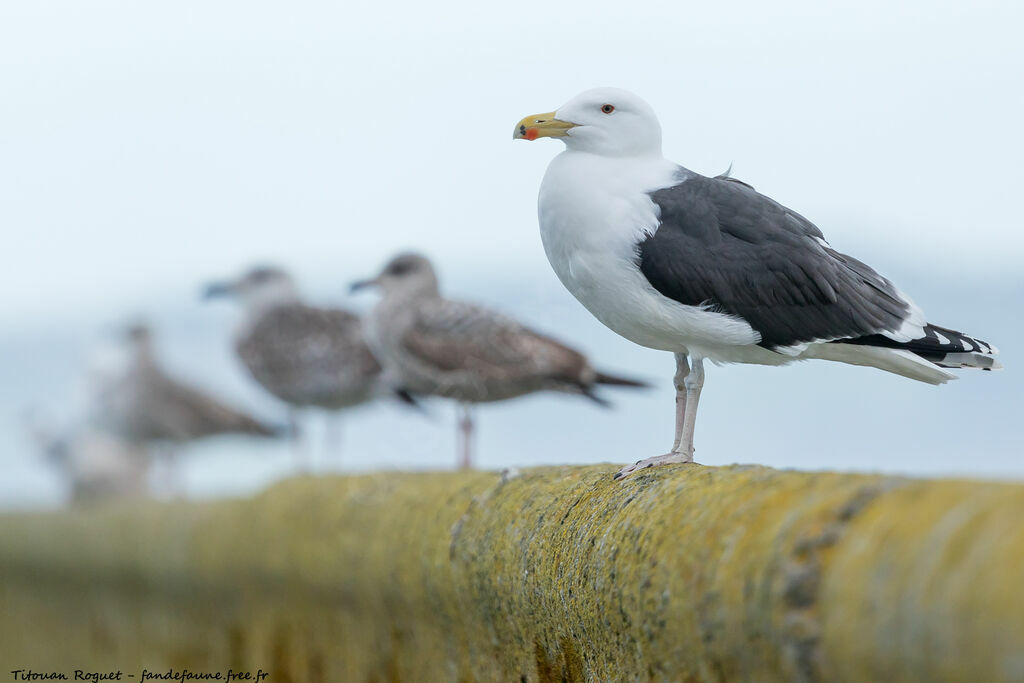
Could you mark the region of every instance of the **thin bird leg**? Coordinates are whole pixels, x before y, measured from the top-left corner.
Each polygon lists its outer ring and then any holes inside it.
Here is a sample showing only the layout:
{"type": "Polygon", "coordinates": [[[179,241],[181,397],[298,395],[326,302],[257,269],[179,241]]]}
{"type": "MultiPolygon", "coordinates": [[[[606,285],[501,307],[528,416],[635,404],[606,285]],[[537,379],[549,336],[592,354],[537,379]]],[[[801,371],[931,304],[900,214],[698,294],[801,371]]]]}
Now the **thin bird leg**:
{"type": "Polygon", "coordinates": [[[458,465],[460,469],[472,469],[473,434],[474,428],[472,410],[469,404],[459,404],[459,442],[458,465]]]}
{"type": "Polygon", "coordinates": [[[686,389],[684,383],[690,372],[687,354],[683,353],[676,353],[675,356],[677,368],[674,378],[674,384],[676,392],[675,437],[671,452],[678,452],[682,438],[685,415],[686,415],[687,402],[686,389]]]}
{"type": "Polygon", "coordinates": [[[156,472],[155,479],[156,480],[154,493],[159,497],[163,497],[170,498],[173,486],[172,478],[172,474],[160,444],[155,444],[149,447],[151,451],[146,455],[152,458],[156,472]]]}
{"type": "Polygon", "coordinates": [[[685,399],[687,407],[683,428],[682,438],[676,451],[687,456],[686,462],[693,462],[693,455],[694,449],[693,442],[696,416],[699,400],[705,377],[702,359],[694,359],[692,366],[692,372],[684,378],[685,399]]]}
{"type": "Polygon", "coordinates": [[[341,455],[343,435],[341,416],[336,413],[327,413],[324,429],[324,464],[335,469],[340,469],[341,465],[341,455]]]}
{"type": "Polygon", "coordinates": [[[687,354],[676,354],[677,370],[675,377],[676,394],[676,439],[671,452],[663,455],[645,459],[623,467],[613,476],[616,480],[624,478],[640,470],[668,463],[693,463],[693,433],[700,393],[704,380],[703,360],[698,358],[693,359],[692,367],[687,363],[687,354]]]}
{"type": "Polygon", "coordinates": [[[184,498],[184,491],[183,476],[181,470],[181,464],[178,457],[178,445],[169,443],[163,444],[160,450],[160,456],[163,461],[166,491],[167,495],[171,500],[184,498]]]}
{"type": "Polygon", "coordinates": [[[293,408],[288,410],[288,420],[295,471],[300,472],[308,472],[311,468],[310,458],[304,433],[299,421],[299,411],[293,408]]]}

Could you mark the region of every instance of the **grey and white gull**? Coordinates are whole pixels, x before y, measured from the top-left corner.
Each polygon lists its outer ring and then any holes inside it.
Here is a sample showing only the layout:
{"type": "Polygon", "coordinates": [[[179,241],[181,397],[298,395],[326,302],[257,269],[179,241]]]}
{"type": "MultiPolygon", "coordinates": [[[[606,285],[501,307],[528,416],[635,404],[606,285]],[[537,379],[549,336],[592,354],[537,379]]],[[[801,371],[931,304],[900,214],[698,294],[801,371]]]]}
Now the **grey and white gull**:
{"type": "Polygon", "coordinates": [[[155,355],[152,332],[147,325],[137,324],[129,327],[123,334],[123,360],[96,379],[92,420],[94,426],[129,442],[161,450],[167,458],[171,476],[175,474],[177,449],[184,444],[206,437],[225,435],[239,435],[259,437],[275,437],[280,430],[210,395],[205,391],[174,378],[162,368],[155,355]]]}
{"type": "Polygon", "coordinates": [[[542,241],[551,266],[567,289],[607,327],[637,344],[676,354],[676,427],[674,444],[669,454],[642,460],[617,472],[616,479],[657,464],[693,462],[693,435],[698,403],[705,376],[703,362],[784,365],[803,359],[821,359],[873,367],[934,385],[956,378],[949,368],[998,369],[995,347],[974,337],[929,323],[920,309],[891,282],[860,261],[834,250],[813,223],[731,176],[705,177],[663,158],[661,127],[653,109],[638,96],[620,89],[600,88],[583,92],[553,112],[524,117],[514,128],[514,139],[559,138],[567,148],[550,163],[539,190],[538,213],[542,241]]]}
{"type": "Polygon", "coordinates": [[[431,262],[421,254],[405,253],[394,257],[374,279],[353,283],[353,291],[372,285],[382,290],[382,297],[366,320],[367,341],[385,369],[385,380],[401,393],[410,397],[430,395],[454,399],[459,405],[459,466],[466,468],[472,465],[473,405],[509,399],[542,390],[582,395],[600,404],[607,403],[595,393],[598,384],[643,388],[645,383],[596,371],[583,354],[506,316],[479,305],[446,299],[440,292],[438,280],[431,262]]]}
{"type": "Polygon", "coordinates": [[[293,430],[297,422],[296,410],[311,408],[339,411],[366,403],[378,395],[380,366],[364,340],[360,316],[339,308],[313,306],[303,302],[293,278],[281,268],[264,266],[252,269],[237,280],[211,284],[205,291],[205,297],[230,297],[240,302],[245,311],[244,318],[235,334],[235,352],[253,378],[267,391],[290,406],[293,430]]]}

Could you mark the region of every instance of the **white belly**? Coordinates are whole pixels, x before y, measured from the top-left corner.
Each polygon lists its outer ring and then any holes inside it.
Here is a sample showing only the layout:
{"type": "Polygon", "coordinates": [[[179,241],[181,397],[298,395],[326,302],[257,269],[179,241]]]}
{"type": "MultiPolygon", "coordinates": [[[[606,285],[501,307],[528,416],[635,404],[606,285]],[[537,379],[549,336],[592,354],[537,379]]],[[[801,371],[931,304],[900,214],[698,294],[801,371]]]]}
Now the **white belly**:
{"type": "MultiPolygon", "coordinates": [[[[637,243],[658,227],[658,209],[648,195],[651,190],[675,184],[678,167],[663,160],[637,162],[601,158],[569,151],[553,160],[542,183],[539,201],[539,219],[543,244],[551,265],[564,285],[591,313],[612,330],[635,343],[660,350],[689,353],[727,362],[766,362],[762,360],[743,360],[760,338],[747,323],[735,317],[694,306],[685,306],[658,293],[639,270],[637,243]]],[[[756,346],[770,356],[778,356],[756,346]]]]}

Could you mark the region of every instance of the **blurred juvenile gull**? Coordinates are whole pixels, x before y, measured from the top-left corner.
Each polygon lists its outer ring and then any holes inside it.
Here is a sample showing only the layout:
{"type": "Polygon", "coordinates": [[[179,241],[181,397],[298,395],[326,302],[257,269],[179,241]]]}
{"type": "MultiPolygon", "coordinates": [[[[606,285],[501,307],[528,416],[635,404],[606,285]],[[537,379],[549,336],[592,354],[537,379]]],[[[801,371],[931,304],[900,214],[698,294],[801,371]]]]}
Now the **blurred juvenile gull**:
{"type": "Polygon", "coordinates": [[[611,87],[584,91],[554,112],[525,117],[515,126],[514,139],[560,138],[567,148],[549,164],[539,192],[538,211],[542,242],[551,265],[567,289],[607,327],[640,345],[673,352],[676,358],[676,436],[671,452],[622,468],[616,478],[656,464],[693,461],[693,431],[704,375],[703,362],[778,365],[814,358],[874,367],[935,385],[957,377],[945,368],[997,369],[996,348],[976,338],[928,323],[920,309],[889,281],[860,261],[833,250],[813,223],[728,175],[710,178],[688,170],[662,157],[660,124],[651,107],[634,94],[611,87]]]}
{"type": "Polygon", "coordinates": [[[235,336],[235,351],[252,376],[264,389],[291,406],[293,427],[296,422],[295,411],[302,408],[315,407],[336,411],[356,406],[376,397],[380,372],[380,366],[363,339],[361,319],[356,315],[340,308],[316,307],[303,303],[293,279],[283,270],[273,267],[257,267],[236,281],[211,284],[206,291],[206,297],[230,296],[240,301],[245,310],[245,317],[235,336]]]}
{"type": "Polygon", "coordinates": [[[58,428],[33,419],[29,426],[30,436],[45,460],[56,469],[68,484],[72,504],[91,504],[126,498],[141,498],[146,495],[149,461],[143,447],[86,424],[79,424],[58,428]]]}
{"type": "Polygon", "coordinates": [[[101,378],[95,390],[95,426],[132,443],[167,447],[166,455],[173,461],[173,447],[204,437],[233,434],[268,437],[277,435],[276,429],[241,411],[229,406],[217,399],[168,375],[160,366],[154,354],[151,332],[147,325],[132,325],[124,334],[127,354],[122,367],[114,369],[101,378]]]}
{"type": "Polygon", "coordinates": [[[385,368],[385,379],[407,395],[435,395],[454,399],[459,403],[460,425],[459,465],[471,467],[472,404],[503,400],[538,391],[549,390],[582,395],[602,404],[606,403],[594,393],[597,384],[642,387],[644,383],[596,372],[584,355],[503,315],[480,306],[446,299],[440,294],[436,274],[430,262],[422,255],[407,253],[394,257],[375,279],[354,283],[353,290],[372,285],[381,288],[383,296],[367,319],[367,340],[385,368]]]}

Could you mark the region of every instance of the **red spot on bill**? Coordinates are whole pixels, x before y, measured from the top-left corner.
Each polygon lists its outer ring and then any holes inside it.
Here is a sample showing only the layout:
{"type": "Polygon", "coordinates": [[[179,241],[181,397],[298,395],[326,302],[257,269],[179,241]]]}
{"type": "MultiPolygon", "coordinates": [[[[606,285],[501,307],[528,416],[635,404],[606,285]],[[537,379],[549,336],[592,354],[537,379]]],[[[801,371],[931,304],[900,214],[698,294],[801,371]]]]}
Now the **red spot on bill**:
{"type": "Polygon", "coordinates": [[[538,130],[535,128],[528,128],[525,132],[524,137],[528,140],[533,140],[537,139],[538,135],[538,130]]]}

